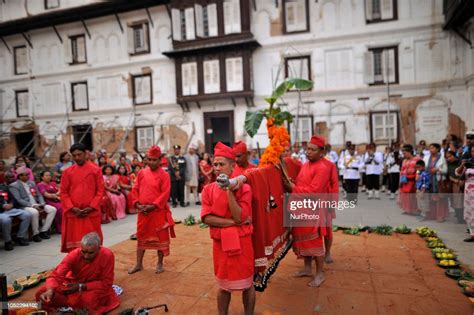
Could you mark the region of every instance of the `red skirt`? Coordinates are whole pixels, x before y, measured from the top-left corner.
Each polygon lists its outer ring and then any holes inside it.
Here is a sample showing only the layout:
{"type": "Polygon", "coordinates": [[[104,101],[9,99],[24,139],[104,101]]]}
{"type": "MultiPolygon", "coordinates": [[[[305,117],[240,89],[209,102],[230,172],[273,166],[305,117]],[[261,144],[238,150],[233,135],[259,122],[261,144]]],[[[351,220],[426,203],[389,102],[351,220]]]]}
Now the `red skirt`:
{"type": "Polygon", "coordinates": [[[323,236],[320,235],[317,228],[313,227],[295,227],[292,229],[293,241],[293,250],[295,254],[298,258],[309,257],[316,257],[325,255],[323,236]]]}
{"type": "Polygon", "coordinates": [[[222,250],[222,245],[220,240],[213,240],[213,251],[214,271],[218,286],[225,291],[240,291],[249,289],[253,285],[254,265],[254,255],[251,235],[248,236],[240,237],[241,253],[236,255],[230,255],[222,250]]]}
{"type": "Polygon", "coordinates": [[[101,229],[101,214],[98,210],[94,210],[85,217],[78,217],[71,212],[72,211],[67,211],[63,216],[62,228],[61,243],[61,252],[67,253],[81,246],[82,237],[89,233],[94,232],[98,233],[101,239],[101,244],[103,241],[103,237],[101,229]]]}

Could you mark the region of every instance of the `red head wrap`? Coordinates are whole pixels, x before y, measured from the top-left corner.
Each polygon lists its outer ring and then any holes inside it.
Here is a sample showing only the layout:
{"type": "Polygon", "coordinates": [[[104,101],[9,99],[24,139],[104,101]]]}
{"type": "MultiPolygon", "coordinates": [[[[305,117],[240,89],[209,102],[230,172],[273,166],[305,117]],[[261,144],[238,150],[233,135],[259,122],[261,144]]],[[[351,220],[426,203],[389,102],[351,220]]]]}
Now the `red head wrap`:
{"type": "Polygon", "coordinates": [[[162,154],[161,155],[161,150],[159,146],[154,145],[150,147],[147,153],[148,158],[149,157],[153,157],[160,158],[162,154]]]}
{"type": "Polygon", "coordinates": [[[325,139],[319,136],[313,135],[310,141],[310,143],[317,146],[321,148],[324,148],[325,146],[325,139]]]}
{"type": "Polygon", "coordinates": [[[246,153],[247,151],[247,147],[245,143],[246,142],[238,141],[234,143],[233,148],[235,154],[240,153],[246,153]]]}
{"type": "Polygon", "coordinates": [[[217,157],[225,157],[230,159],[235,160],[235,155],[233,149],[227,146],[220,142],[219,142],[215,145],[214,150],[214,156],[217,157]]]}

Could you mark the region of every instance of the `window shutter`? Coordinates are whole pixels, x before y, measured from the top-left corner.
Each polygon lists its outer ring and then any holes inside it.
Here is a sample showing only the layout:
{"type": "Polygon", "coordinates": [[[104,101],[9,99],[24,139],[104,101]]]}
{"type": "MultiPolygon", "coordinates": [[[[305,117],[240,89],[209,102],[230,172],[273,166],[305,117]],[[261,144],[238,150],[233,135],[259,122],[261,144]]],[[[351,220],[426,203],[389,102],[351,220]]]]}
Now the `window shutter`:
{"type": "Polygon", "coordinates": [[[180,11],[177,9],[172,9],[172,20],[173,36],[173,40],[178,41],[179,41],[182,39],[181,28],[181,24],[180,11]]]}
{"type": "Polygon", "coordinates": [[[17,73],[21,74],[28,73],[28,50],[26,47],[22,47],[22,48],[16,50],[17,53],[16,58],[16,64],[17,70],[16,68],[17,73]]]}
{"type": "Polygon", "coordinates": [[[191,95],[195,95],[198,94],[198,89],[197,70],[197,64],[198,63],[194,62],[190,64],[190,87],[191,95]]]}
{"type": "Polygon", "coordinates": [[[28,91],[23,91],[25,92],[20,92],[17,94],[17,98],[18,116],[28,116],[29,112],[29,96],[28,91]]]}
{"type": "Polygon", "coordinates": [[[148,23],[144,23],[142,26],[143,43],[143,47],[142,51],[150,52],[149,41],[149,25],[148,23]]]}
{"type": "Polygon", "coordinates": [[[192,8],[187,8],[185,9],[186,29],[186,39],[189,40],[194,40],[195,38],[195,30],[194,13],[194,9],[192,8]]]}
{"type": "Polygon", "coordinates": [[[241,19],[240,4],[240,0],[232,0],[232,5],[233,11],[232,9],[233,22],[232,20],[233,27],[232,32],[235,33],[240,33],[241,31],[241,19]]]}
{"type": "Polygon", "coordinates": [[[382,55],[383,65],[382,67],[384,76],[383,75],[384,81],[384,83],[391,82],[389,83],[395,82],[395,53],[394,49],[385,49],[382,55]],[[388,57],[388,61],[387,63],[387,59],[388,57]]]}
{"type": "Polygon", "coordinates": [[[69,64],[73,62],[72,49],[72,42],[71,38],[66,39],[68,40],[64,40],[63,44],[64,52],[64,59],[66,64],[69,64]]]}
{"type": "Polygon", "coordinates": [[[231,2],[229,0],[225,0],[223,4],[224,16],[224,32],[225,34],[229,34],[232,33],[233,25],[233,16],[232,11],[233,7],[231,2]]]}
{"type": "Polygon", "coordinates": [[[381,2],[381,19],[384,20],[389,20],[394,18],[393,5],[393,0],[380,0],[381,2]]]}
{"type": "Polygon", "coordinates": [[[369,52],[364,53],[364,82],[367,84],[373,84],[374,82],[374,61],[373,52],[371,51],[367,51],[369,52]]]}
{"type": "Polygon", "coordinates": [[[78,83],[80,84],[76,84],[73,86],[74,102],[74,109],[76,110],[80,110],[87,109],[87,93],[86,88],[87,90],[87,85],[82,83],[78,83]]]}
{"type": "Polygon", "coordinates": [[[307,19],[306,10],[306,4],[305,0],[298,0],[300,1],[296,2],[294,6],[296,10],[295,15],[296,18],[295,25],[298,31],[302,31],[307,29],[307,24],[306,17],[307,19]]]}
{"type": "Polygon", "coordinates": [[[189,90],[189,64],[185,63],[187,64],[182,64],[181,68],[182,72],[181,74],[182,84],[182,94],[183,96],[190,95],[189,90]]]}
{"type": "Polygon", "coordinates": [[[78,37],[76,38],[77,56],[77,62],[85,62],[86,60],[86,49],[85,36],[81,36],[83,37],[78,37]]]}
{"type": "Polygon", "coordinates": [[[209,61],[204,61],[203,65],[204,71],[204,91],[206,94],[209,93],[216,93],[220,91],[219,68],[219,60],[207,60],[209,61]]]}
{"type": "Polygon", "coordinates": [[[127,27],[127,50],[129,54],[134,54],[135,52],[135,48],[134,33],[134,29],[130,27],[127,27]]]}
{"type": "Polygon", "coordinates": [[[235,91],[243,91],[243,76],[242,61],[242,57],[238,57],[236,58],[230,58],[226,59],[226,84],[228,92],[235,91]]]}
{"type": "Polygon", "coordinates": [[[287,1],[285,5],[286,21],[286,31],[288,32],[292,32],[297,30],[296,23],[297,25],[296,16],[296,3],[293,1],[287,1]]]}
{"type": "Polygon", "coordinates": [[[203,14],[203,9],[201,5],[197,4],[195,4],[195,10],[196,28],[196,36],[199,37],[204,37],[204,33],[203,14]]]}
{"type": "Polygon", "coordinates": [[[366,21],[372,21],[373,19],[373,5],[372,1],[374,0],[365,0],[366,17],[366,21]]]}
{"type": "Polygon", "coordinates": [[[218,36],[218,32],[217,13],[217,6],[214,2],[214,4],[209,4],[207,7],[208,16],[209,34],[210,37],[214,36],[218,36]]]}

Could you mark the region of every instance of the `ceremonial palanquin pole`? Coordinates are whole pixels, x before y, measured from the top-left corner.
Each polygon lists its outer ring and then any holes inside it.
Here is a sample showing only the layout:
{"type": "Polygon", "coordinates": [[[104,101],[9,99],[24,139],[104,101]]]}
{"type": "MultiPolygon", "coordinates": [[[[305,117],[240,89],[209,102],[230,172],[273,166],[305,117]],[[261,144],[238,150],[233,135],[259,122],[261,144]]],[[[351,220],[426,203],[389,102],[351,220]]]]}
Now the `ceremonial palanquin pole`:
{"type": "Polygon", "coordinates": [[[252,188],[252,215],[254,230],[252,237],[254,250],[256,274],[254,284],[257,291],[264,291],[269,278],[277,268],[279,263],[291,247],[291,242],[289,238],[289,230],[283,226],[284,200],[283,176],[288,180],[284,166],[281,161],[281,157],[286,147],[290,145],[290,137],[287,129],[284,124],[292,122],[292,115],[274,104],[290,89],[295,88],[299,91],[312,88],[314,82],[301,79],[287,79],[276,88],[270,97],[264,99],[270,105],[268,109],[246,113],[245,129],[251,137],[255,135],[264,117],[268,120],[266,124],[269,139],[269,143],[262,156],[258,168],[247,170],[244,174],[245,180],[252,188]]]}

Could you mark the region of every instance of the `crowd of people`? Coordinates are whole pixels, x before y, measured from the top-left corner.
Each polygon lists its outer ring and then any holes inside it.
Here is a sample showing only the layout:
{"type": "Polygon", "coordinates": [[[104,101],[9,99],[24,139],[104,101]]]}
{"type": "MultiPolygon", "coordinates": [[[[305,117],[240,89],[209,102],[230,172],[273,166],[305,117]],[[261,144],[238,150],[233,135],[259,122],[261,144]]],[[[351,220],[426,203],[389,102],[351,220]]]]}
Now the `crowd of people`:
{"type": "MultiPolygon", "coordinates": [[[[0,197],[2,208],[0,217],[6,250],[13,250],[13,242],[21,246],[29,246],[29,239],[38,242],[49,239],[51,232],[61,233],[61,251],[68,254],[63,262],[56,268],[51,280],[37,293],[37,299],[50,306],[65,303],[77,306],[91,305],[104,311],[119,304],[117,300],[108,298],[97,304],[92,295],[111,296],[110,285],[114,270],[103,259],[113,260],[113,254],[100,246],[103,240],[101,225],[124,217],[129,213],[137,213],[137,263],[127,271],[131,274],[143,270],[143,258],[146,250],[158,251],[156,273],[164,272],[164,257],[169,255],[170,237],[175,237],[170,207],[188,207],[192,193],[195,205],[202,205],[201,220],[209,226],[213,245],[214,269],[218,286],[218,307],[224,314],[229,304],[231,291],[242,291],[245,311],[252,314],[255,303],[255,292],[253,288],[252,210],[251,201],[252,189],[240,179],[259,164],[257,151],[249,151],[245,143],[238,140],[231,148],[218,142],[213,155],[206,153],[200,155],[192,144],[183,156],[180,145],[174,145],[172,155],[166,157],[158,146],[152,146],[144,157],[134,153],[129,160],[126,151],[121,150],[117,160],[112,160],[104,149],[96,153],[87,151],[82,143],[74,144],[69,151],[61,154],[59,162],[50,170],[41,171],[37,181],[26,157],[17,157],[11,168],[0,162],[0,197]],[[65,272],[81,273],[93,265],[99,268],[92,273],[86,272],[83,282],[69,283],[66,288],[59,288],[53,277],[61,278],[65,272]],[[222,175],[227,178],[238,178],[236,185],[226,187],[215,178],[222,175]],[[11,237],[12,221],[15,217],[19,222],[18,232],[11,237]],[[101,291],[81,295],[70,301],[70,295],[93,290],[101,291]],[[108,288],[94,285],[99,281],[106,283],[108,288]],[[76,270],[76,263],[85,265],[83,270],[76,270]],[[103,257],[97,255],[104,250],[103,257]]],[[[474,132],[468,132],[462,141],[452,136],[441,144],[420,142],[416,148],[409,144],[394,144],[383,152],[377,151],[376,144],[368,144],[362,153],[350,141],[338,155],[322,137],[314,136],[300,148],[287,147],[282,157],[286,170],[282,183],[287,193],[339,193],[339,181],[346,198],[357,203],[359,188],[367,193],[369,199],[380,199],[385,188],[391,200],[398,194],[398,201],[405,214],[419,216],[420,220],[447,220],[451,206],[459,223],[468,223],[470,235],[465,241],[474,242],[474,132]]],[[[324,263],[331,263],[332,223],[336,213],[327,208],[324,226],[292,227],[293,249],[297,256],[304,259],[304,268],[294,276],[312,278],[308,285],[318,288],[324,281],[324,263]],[[316,263],[316,275],[311,271],[313,259],[316,263]]]]}

